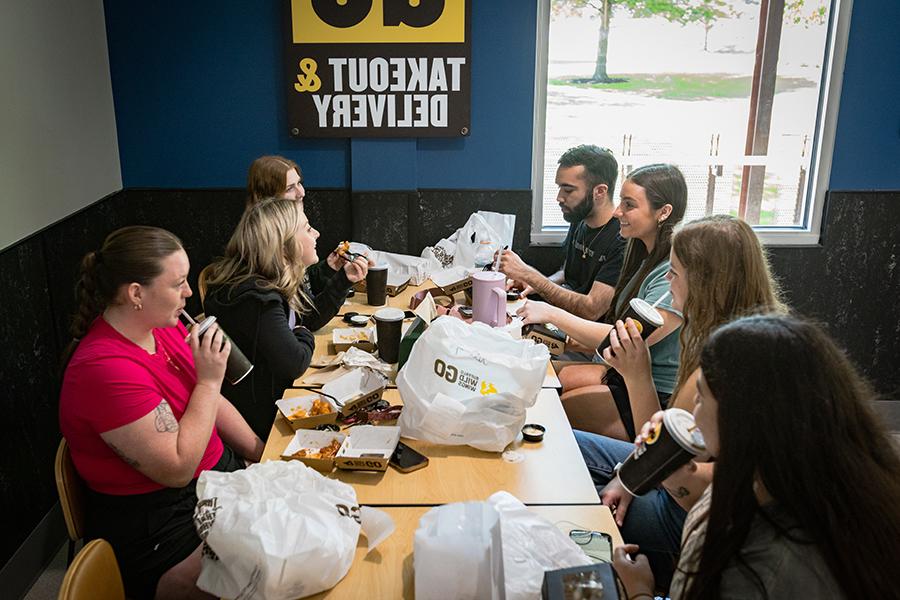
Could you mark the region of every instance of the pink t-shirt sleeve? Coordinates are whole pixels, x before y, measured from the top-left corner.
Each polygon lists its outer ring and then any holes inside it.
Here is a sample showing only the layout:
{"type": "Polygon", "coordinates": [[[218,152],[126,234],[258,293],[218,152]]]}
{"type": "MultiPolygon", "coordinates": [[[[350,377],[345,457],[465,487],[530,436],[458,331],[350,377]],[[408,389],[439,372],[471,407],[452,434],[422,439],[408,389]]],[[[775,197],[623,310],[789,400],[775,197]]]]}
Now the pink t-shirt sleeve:
{"type": "Polygon", "coordinates": [[[144,367],[127,358],[121,357],[110,357],[96,360],[82,367],[79,378],[90,385],[75,386],[79,393],[89,395],[79,404],[85,411],[85,416],[98,434],[118,428],[138,420],[156,408],[164,397],[155,380],[144,367]]]}

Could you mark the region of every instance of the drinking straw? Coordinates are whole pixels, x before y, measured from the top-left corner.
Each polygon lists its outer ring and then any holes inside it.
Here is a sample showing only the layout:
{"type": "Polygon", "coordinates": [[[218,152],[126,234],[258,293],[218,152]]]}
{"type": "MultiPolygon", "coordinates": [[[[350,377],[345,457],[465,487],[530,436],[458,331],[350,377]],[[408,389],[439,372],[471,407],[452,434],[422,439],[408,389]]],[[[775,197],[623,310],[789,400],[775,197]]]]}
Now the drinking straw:
{"type": "Polygon", "coordinates": [[[652,308],[656,308],[661,302],[669,297],[671,291],[667,291],[666,293],[662,295],[659,299],[652,304],[652,308]]]}
{"type": "Polygon", "coordinates": [[[181,315],[186,318],[190,325],[197,325],[197,322],[185,311],[187,310],[182,309],[181,311],[181,315]]]}
{"type": "Polygon", "coordinates": [[[493,271],[497,271],[499,267],[499,262],[502,255],[503,251],[507,250],[510,246],[506,245],[498,252],[491,270],[493,271]]]}

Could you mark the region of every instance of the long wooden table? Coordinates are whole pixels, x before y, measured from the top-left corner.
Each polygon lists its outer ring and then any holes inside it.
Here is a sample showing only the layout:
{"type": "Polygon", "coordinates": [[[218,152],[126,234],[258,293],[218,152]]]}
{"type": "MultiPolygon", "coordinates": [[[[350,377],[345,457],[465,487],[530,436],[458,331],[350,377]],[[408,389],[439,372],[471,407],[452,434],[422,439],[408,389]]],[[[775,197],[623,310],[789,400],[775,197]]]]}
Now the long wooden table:
{"type": "MultiPolygon", "coordinates": [[[[393,534],[379,545],[370,555],[366,555],[366,542],[362,537],[359,541],[353,563],[347,575],[332,589],[309,598],[318,599],[398,598],[409,599],[414,598],[414,576],[413,563],[414,535],[420,519],[430,508],[426,507],[389,507],[384,509],[393,519],[397,528],[393,534]]],[[[589,506],[533,506],[530,510],[552,522],[567,533],[573,529],[579,528],[606,532],[612,536],[614,546],[622,544],[622,539],[608,508],[601,505],[589,506]]]]}
{"type": "MultiPolygon", "coordinates": [[[[577,445],[556,391],[551,389],[542,389],[534,406],[528,409],[526,422],[542,424],[547,430],[543,442],[535,444],[516,441],[509,448],[521,456],[521,462],[512,463],[504,460],[499,453],[485,452],[466,446],[443,446],[404,438],[404,442],[429,458],[429,466],[410,473],[401,473],[390,467],[386,472],[335,471],[328,475],[354,486],[359,503],[373,505],[434,505],[452,502],[482,500],[499,490],[508,491],[525,504],[596,504],[600,501],[577,445]]],[[[264,450],[263,460],[279,459],[294,433],[287,421],[279,414],[274,423],[264,450]]],[[[393,404],[400,403],[398,390],[386,390],[383,396],[393,404]]],[[[286,395],[308,393],[302,390],[290,390],[286,395]]]]}

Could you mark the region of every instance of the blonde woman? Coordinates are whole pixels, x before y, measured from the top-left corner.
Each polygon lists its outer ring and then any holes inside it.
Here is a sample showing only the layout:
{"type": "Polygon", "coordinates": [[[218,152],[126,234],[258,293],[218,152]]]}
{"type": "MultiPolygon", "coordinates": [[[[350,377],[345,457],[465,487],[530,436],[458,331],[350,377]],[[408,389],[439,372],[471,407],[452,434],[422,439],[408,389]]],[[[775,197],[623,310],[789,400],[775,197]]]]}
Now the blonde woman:
{"type": "MultiPolygon", "coordinates": [[[[786,312],[777,284],[772,278],[765,254],[752,228],[742,220],[724,215],[716,215],[690,223],[673,237],[669,275],[673,305],[684,314],[684,325],[680,333],[681,345],[680,363],[675,394],[670,405],[691,410],[694,404],[701,350],[712,332],[721,325],[748,313],[759,311],[786,312]]],[[[639,544],[648,557],[659,584],[667,587],[674,566],[686,513],[698,500],[712,479],[712,464],[692,462],[666,480],[661,488],[635,499],[614,478],[614,465],[625,460],[634,447],[631,443],[576,430],[576,439],[603,502],[612,508],[626,542],[639,544]]],[[[606,360],[627,380],[632,397],[655,396],[647,346],[630,320],[617,325],[612,342],[613,352],[606,352],[606,360]]]]}
{"type": "Polygon", "coordinates": [[[317,261],[316,242],[319,234],[309,223],[299,203],[292,200],[272,199],[255,204],[246,211],[227,245],[225,256],[201,272],[201,286],[207,286],[204,308],[207,315],[215,315],[223,328],[255,366],[249,375],[237,385],[224,387],[223,391],[261,438],[267,438],[275,413],[274,401],[282,396],[283,391],[308,368],[316,342],[311,332],[299,324],[298,315],[309,310],[310,303],[302,288],[306,268],[317,261]]]}
{"type": "MultiPolygon", "coordinates": [[[[312,331],[316,331],[325,325],[336,315],[354,284],[366,278],[369,265],[367,260],[360,258],[353,261],[345,261],[336,251],[331,251],[326,258],[308,267],[303,290],[312,300],[312,309],[303,316],[302,324],[312,331]]],[[[248,175],[248,191],[247,210],[266,199],[275,198],[294,200],[303,209],[306,192],[303,183],[303,174],[298,163],[282,156],[270,155],[257,158],[251,165],[248,175]]]]}

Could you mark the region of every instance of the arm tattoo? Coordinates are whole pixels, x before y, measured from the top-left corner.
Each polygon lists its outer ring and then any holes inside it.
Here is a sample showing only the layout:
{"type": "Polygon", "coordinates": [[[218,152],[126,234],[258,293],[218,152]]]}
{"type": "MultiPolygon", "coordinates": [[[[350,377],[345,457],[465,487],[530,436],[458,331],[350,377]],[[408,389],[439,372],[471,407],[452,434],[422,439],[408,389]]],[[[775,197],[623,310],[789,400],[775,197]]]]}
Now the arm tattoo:
{"type": "Polygon", "coordinates": [[[177,433],[179,430],[179,425],[167,401],[164,398],[156,408],[155,427],[158,432],[177,433]]]}
{"type": "Polygon", "coordinates": [[[676,498],[682,498],[686,497],[691,494],[687,488],[683,486],[679,486],[673,493],[676,498]]]}
{"type": "Polygon", "coordinates": [[[123,451],[116,446],[111,443],[107,442],[108,446],[127,464],[133,468],[138,469],[140,465],[139,465],[138,461],[131,459],[125,455],[123,451]]]}

